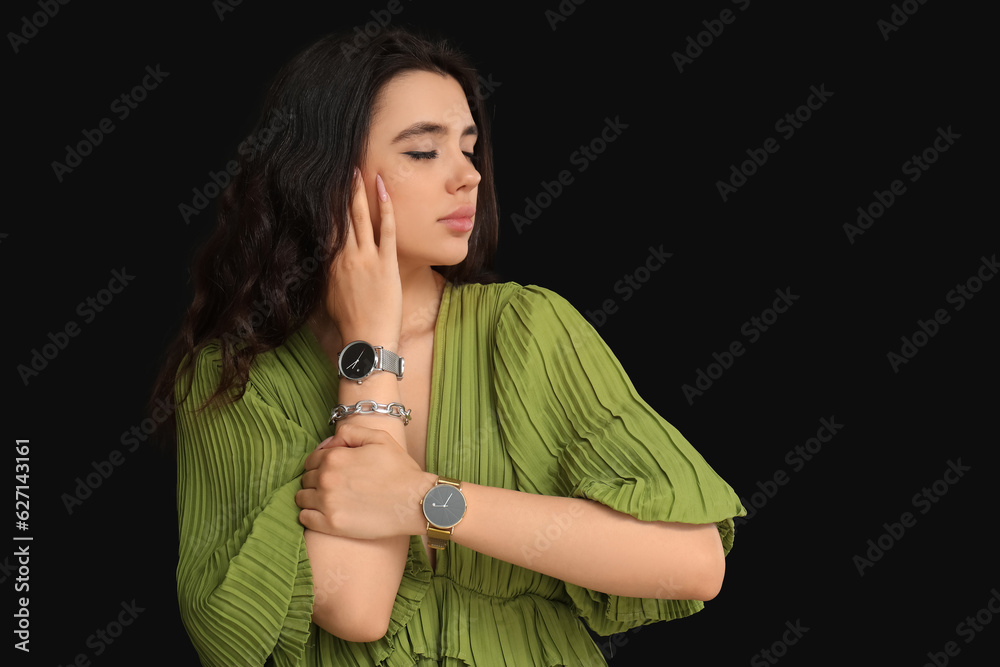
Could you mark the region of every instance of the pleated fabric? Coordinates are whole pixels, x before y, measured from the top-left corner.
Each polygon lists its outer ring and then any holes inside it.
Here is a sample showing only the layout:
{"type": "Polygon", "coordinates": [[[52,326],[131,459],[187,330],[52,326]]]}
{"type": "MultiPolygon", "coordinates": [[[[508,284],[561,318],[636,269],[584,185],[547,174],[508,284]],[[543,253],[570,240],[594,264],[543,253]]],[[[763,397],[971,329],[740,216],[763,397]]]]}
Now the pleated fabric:
{"type": "MultiPolygon", "coordinates": [[[[336,371],[307,326],[302,328],[280,348],[256,359],[245,396],[230,406],[198,413],[191,410],[216,389],[220,370],[219,346],[208,346],[197,359],[192,397],[178,412],[178,500],[180,551],[177,579],[182,619],[204,665],[349,666],[538,666],[607,664],[583,623],[602,636],[657,621],[682,618],[703,609],[703,602],[628,598],[595,592],[500,561],[453,543],[439,555],[433,572],[419,536],[412,536],[407,563],[385,638],[369,643],[344,642],[311,623],[312,573],[294,499],[306,456],[334,430],[326,423],[337,392],[336,371]]],[[[642,400],[604,341],[568,302],[545,288],[507,284],[446,286],[436,326],[426,462],[427,470],[474,483],[542,494],[588,498],[646,521],[716,523],[727,555],[734,544],[733,518],[747,514],[737,496],[681,434],[642,400]]]]}

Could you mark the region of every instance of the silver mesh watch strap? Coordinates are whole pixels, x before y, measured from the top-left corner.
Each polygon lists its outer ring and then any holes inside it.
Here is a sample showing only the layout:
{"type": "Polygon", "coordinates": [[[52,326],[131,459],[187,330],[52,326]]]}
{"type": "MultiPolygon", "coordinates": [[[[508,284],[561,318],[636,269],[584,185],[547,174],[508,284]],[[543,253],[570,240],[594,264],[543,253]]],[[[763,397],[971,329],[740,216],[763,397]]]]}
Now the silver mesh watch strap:
{"type": "Polygon", "coordinates": [[[375,369],[385,371],[395,374],[398,380],[403,379],[404,367],[404,360],[393,352],[380,346],[374,346],[377,354],[376,364],[375,369]]]}

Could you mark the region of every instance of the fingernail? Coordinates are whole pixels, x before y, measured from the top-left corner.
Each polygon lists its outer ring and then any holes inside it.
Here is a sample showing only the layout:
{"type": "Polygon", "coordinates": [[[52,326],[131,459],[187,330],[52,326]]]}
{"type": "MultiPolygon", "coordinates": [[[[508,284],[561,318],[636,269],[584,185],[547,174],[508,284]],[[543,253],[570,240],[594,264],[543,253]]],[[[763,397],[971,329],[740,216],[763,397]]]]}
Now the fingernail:
{"type": "Polygon", "coordinates": [[[357,179],[360,175],[360,170],[356,167],[355,166],[353,173],[353,178],[357,179]]]}
{"type": "Polygon", "coordinates": [[[322,448],[333,439],[333,436],[331,436],[326,439],[320,443],[319,444],[315,449],[319,449],[322,448]]]}
{"type": "Polygon", "coordinates": [[[378,193],[380,200],[384,202],[388,200],[388,195],[383,182],[380,175],[376,175],[376,184],[378,193]]]}

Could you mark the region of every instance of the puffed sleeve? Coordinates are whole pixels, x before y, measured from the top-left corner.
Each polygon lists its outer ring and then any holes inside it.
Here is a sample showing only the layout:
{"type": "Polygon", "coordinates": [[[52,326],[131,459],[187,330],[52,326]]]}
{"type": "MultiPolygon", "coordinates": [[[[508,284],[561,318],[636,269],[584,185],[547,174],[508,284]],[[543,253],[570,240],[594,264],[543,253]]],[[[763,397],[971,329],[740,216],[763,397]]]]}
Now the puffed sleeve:
{"type": "Polygon", "coordinates": [[[177,581],[181,617],[203,665],[215,667],[260,666],[273,654],[275,666],[299,665],[309,635],[313,602],[312,574],[294,496],[299,487],[305,456],[314,448],[320,435],[289,419],[279,408],[267,402],[251,381],[243,398],[224,407],[194,411],[217,387],[220,373],[219,350],[217,345],[206,347],[195,361],[192,393],[177,411],[177,494],[180,542],[177,581]]]}
{"type": "MultiPolygon", "coordinates": [[[[591,325],[565,299],[548,290],[528,285],[511,298],[499,316],[496,334],[495,370],[498,418],[504,440],[513,459],[521,491],[591,499],[641,520],[717,525],[726,555],[731,551],[734,537],[733,518],[747,514],[735,492],[673,426],[658,415],[637,393],[621,365],[591,325]]],[[[566,583],[567,592],[579,614],[597,634],[607,635],[659,620],[673,620],[703,609],[702,601],[641,599],[609,595],[566,583]]],[[[636,348],[640,354],[648,354],[648,347],[636,348]]]]}

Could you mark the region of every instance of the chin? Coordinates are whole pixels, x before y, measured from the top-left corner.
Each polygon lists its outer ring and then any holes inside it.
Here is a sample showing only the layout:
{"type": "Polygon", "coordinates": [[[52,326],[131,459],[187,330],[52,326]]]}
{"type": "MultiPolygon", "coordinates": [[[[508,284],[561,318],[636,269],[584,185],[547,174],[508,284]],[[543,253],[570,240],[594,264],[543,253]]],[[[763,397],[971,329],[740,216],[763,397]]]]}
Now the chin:
{"type": "Polygon", "coordinates": [[[459,257],[455,257],[446,259],[443,259],[435,264],[434,266],[448,267],[457,265],[464,261],[467,256],[467,252],[459,257]]]}
{"type": "Polygon", "coordinates": [[[436,256],[431,259],[433,266],[454,266],[464,261],[468,255],[468,243],[467,241],[458,248],[455,248],[454,252],[442,252],[436,253],[436,256]]]}
{"type": "Polygon", "coordinates": [[[429,266],[432,268],[444,268],[454,266],[459,264],[467,258],[467,251],[462,253],[448,254],[438,253],[432,256],[423,256],[416,258],[405,259],[401,256],[399,259],[401,266],[429,266]]]}

